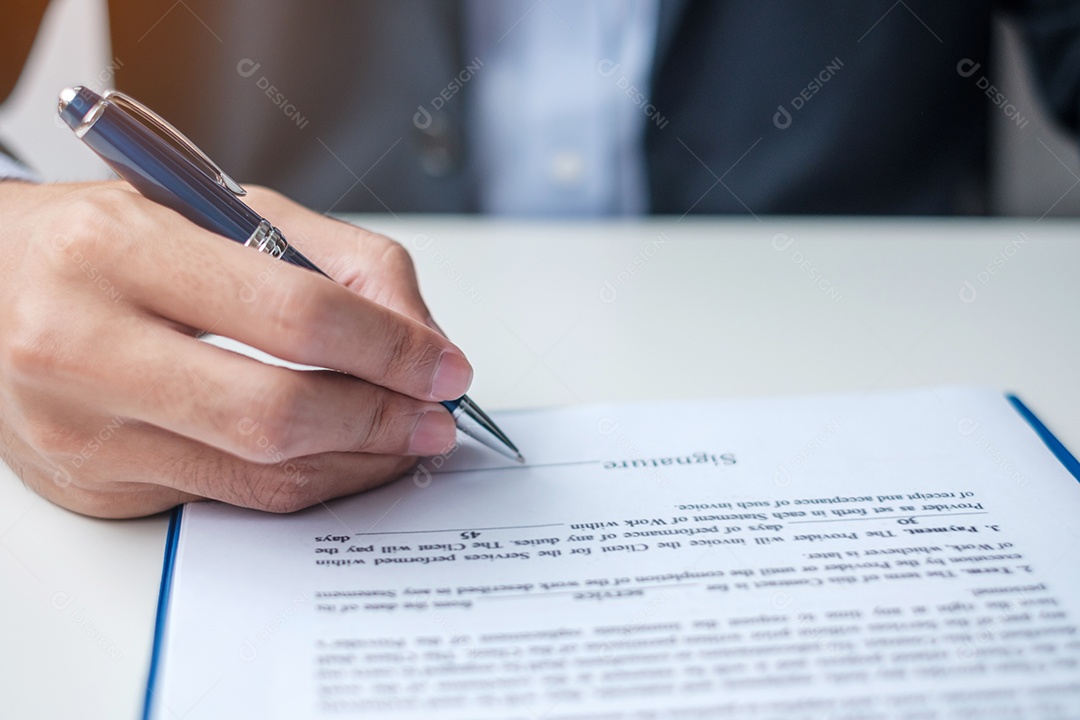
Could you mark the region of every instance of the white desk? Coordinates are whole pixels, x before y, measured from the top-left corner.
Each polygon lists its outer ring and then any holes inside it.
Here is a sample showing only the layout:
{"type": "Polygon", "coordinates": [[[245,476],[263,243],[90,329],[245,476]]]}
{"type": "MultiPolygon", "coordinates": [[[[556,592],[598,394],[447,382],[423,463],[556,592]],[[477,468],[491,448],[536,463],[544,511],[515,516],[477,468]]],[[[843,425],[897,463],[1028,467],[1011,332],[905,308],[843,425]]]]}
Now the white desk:
{"type": "MultiPolygon", "coordinates": [[[[517,223],[451,218],[368,218],[363,222],[401,240],[413,253],[427,299],[441,325],[469,354],[478,372],[471,395],[489,409],[613,400],[874,390],[946,383],[982,384],[1017,391],[1072,450],[1080,450],[1080,281],[1080,221],[990,221],[662,220],[633,223],[517,223]]],[[[87,519],[56,508],[24,489],[8,469],[0,467],[0,716],[15,718],[135,718],[142,709],[167,518],[114,522],[87,519]]]]}

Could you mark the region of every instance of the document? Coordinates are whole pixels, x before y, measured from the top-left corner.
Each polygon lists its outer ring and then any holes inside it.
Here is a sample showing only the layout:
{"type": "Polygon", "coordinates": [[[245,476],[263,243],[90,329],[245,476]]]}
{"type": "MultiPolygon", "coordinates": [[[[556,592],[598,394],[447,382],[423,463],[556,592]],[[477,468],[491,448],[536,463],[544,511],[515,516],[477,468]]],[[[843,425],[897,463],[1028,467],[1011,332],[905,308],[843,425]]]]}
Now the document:
{"type": "Polygon", "coordinates": [[[498,414],[496,420],[529,458],[521,467],[468,442],[446,456],[430,458],[389,486],[282,517],[209,502],[188,505],[174,518],[148,695],[147,715],[156,718],[543,718],[547,719],[784,718],[1080,718],[1080,486],[1069,456],[1019,404],[994,390],[937,388],[871,395],[602,405],[498,414]]]}

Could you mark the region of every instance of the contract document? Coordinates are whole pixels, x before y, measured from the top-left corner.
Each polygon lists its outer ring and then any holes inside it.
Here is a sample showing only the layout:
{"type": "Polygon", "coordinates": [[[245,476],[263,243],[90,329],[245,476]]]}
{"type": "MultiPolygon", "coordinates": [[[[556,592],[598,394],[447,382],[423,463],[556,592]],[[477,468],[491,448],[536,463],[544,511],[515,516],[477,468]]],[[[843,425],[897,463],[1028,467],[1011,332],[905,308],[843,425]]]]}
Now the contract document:
{"type": "Polygon", "coordinates": [[[392,485],[288,515],[271,515],[210,502],[186,505],[172,520],[147,700],[148,718],[524,718],[543,719],[784,718],[1080,718],[1080,491],[1076,462],[1019,400],[985,389],[936,388],[882,394],[588,406],[498,414],[496,420],[529,459],[522,467],[468,442],[444,457],[428,458],[392,485]]]}

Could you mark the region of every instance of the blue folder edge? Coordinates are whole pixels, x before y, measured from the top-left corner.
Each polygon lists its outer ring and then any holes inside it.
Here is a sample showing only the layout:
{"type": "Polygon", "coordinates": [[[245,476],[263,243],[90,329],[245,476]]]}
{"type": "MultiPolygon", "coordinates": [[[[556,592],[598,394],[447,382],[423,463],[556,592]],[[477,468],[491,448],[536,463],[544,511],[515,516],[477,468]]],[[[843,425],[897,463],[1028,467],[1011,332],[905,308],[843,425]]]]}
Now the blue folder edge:
{"type": "Polygon", "coordinates": [[[1006,397],[1021,416],[1034,430],[1046,446],[1077,481],[1080,481],[1080,464],[1074,456],[1021,400],[1015,394],[1007,394],[1006,397]]]}
{"type": "MultiPolygon", "coordinates": [[[[152,703],[162,652],[163,636],[167,618],[167,612],[182,516],[183,506],[179,506],[172,511],[166,541],[162,574],[161,578],[151,661],[148,675],[143,717],[146,720],[151,720],[152,703]]],[[[1080,464],[1074,456],[1020,399],[1015,394],[1008,394],[1004,396],[1018,413],[1032,428],[1050,451],[1072,475],[1080,483],[1080,464]]]]}
{"type": "Polygon", "coordinates": [[[170,519],[164,552],[163,568],[161,577],[150,668],[149,668],[143,714],[144,720],[151,720],[152,702],[162,655],[163,637],[166,625],[168,604],[171,592],[172,581],[183,510],[183,504],[173,509],[170,519]]]}

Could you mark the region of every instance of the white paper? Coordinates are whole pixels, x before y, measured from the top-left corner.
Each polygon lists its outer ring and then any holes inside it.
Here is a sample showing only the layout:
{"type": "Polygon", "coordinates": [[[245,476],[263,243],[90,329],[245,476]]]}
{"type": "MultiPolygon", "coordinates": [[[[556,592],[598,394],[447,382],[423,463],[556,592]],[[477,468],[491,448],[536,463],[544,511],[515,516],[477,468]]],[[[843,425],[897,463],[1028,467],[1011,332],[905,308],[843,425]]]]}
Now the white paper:
{"type": "Polygon", "coordinates": [[[390,486],[286,517],[203,503],[185,508],[154,700],[154,717],[605,718],[829,718],[1080,717],[1080,486],[1002,395],[986,390],[948,388],[878,395],[600,406],[501,414],[496,419],[529,458],[530,466],[506,468],[503,458],[468,444],[448,458],[435,458],[390,486]]]}

